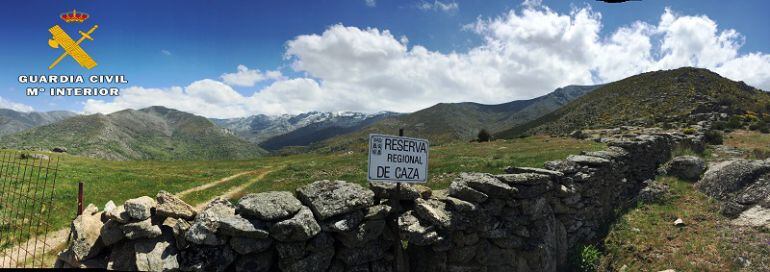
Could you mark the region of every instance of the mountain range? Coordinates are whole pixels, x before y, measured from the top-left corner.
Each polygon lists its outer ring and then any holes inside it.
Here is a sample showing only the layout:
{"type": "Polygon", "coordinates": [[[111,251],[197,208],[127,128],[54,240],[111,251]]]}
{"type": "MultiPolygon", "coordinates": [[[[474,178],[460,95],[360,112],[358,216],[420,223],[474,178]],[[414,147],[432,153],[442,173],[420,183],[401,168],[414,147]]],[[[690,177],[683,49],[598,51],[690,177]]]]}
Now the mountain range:
{"type": "Polygon", "coordinates": [[[8,109],[0,109],[0,136],[16,133],[31,128],[51,124],[72,117],[77,116],[75,112],[63,111],[37,112],[21,112],[8,109]]]}
{"type": "Polygon", "coordinates": [[[256,145],[237,137],[227,130],[217,126],[206,118],[199,116],[158,106],[137,110],[128,109],[109,114],[80,115],[54,123],[29,129],[15,134],[5,136],[0,140],[6,148],[23,149],[33,148],[46,150],[56,147],[63,147],[73,154],[115,160],[210,160],[255,158],[268,153],[256,145]]]}

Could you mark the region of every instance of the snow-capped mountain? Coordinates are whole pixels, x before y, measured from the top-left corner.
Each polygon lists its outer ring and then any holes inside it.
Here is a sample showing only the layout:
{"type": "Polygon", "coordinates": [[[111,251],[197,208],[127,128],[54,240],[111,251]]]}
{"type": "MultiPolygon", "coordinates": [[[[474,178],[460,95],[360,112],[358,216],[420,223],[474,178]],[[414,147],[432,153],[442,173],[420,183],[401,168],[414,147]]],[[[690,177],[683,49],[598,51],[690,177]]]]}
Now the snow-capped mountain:
{"type": "MultiPolygon", "coordinates": [[[[329,130],[334,128],[338,128],[340,132],[345,132],[358,127],[367,125],[384,117],[397,115],[396,113],[388,112],[380,112],[371,114],[356,112],[323,112],[313,111],[294,115],[285,114],[283,115],[255,115],[241,118],[221,119],[210,119],[216,124],[231,131],[236,135],[242,138],[255,143],[262,143],[274,137],[279,136],[302,129],[303,140],[298,142],[291,141],[292,144],[301,145],[302,142],[310,141],[307,144],[338,135],[335,133],[327,137],[310,137],[316,132],[320,130],[329,130]]],[[[272,149],[279,149],[284,144],[269,144],[272,149]]],[[[269,143],[284,142],[273,140],[269,143]]]]}

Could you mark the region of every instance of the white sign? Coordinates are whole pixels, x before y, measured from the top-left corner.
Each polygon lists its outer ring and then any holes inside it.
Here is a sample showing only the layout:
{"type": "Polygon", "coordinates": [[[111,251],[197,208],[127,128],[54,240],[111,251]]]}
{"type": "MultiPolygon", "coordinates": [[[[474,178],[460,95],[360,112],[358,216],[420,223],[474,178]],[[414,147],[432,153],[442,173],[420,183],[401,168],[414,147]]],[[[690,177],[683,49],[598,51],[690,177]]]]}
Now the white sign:
{"type": "Polygon", "coordinates": [[[369,139],[369,150],[368,181],[375,181],[401,182],[412,183],[424,183],[427,181],[428,169],[428,154],[429,144],[428,140],[423,139],[386,135],[374,134],[370,134],[369,139]]]}

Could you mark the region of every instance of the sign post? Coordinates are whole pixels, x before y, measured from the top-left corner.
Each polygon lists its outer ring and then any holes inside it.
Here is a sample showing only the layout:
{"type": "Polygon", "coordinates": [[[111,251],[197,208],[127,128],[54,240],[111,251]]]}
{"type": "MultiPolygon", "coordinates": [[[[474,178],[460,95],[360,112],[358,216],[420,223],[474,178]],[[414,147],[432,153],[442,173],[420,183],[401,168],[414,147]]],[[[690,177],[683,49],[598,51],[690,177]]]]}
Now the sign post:
{"type": "Polygon", "coordinates": [[[395,271],[400,272],[404,267],[402,263],[403,259],[400,232],[398,228],[398,215],[400,212],[400,194],[402,182],[411,183],[423,183],[427,182],[428,169],[428,154],[429,144],[428,140],[415,138],[403,137],[403,128],[400,128],[398,136],[374,134],[370,134],[368,156],[369,160],[368,171],[368,179],[370,182],[375,181],[395,183],[395,194],[390,196],[393,208],[394,220],[393,224],[397,238],[395,244],[395,271]]]}

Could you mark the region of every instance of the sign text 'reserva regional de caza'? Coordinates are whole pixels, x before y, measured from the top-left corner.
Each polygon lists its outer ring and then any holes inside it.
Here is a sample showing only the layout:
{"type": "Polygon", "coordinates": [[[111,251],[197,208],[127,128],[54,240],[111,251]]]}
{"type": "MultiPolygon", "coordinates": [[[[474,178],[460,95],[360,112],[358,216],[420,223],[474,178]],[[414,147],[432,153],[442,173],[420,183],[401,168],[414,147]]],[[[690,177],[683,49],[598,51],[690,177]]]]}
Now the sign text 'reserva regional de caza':
{"type": "Polygon", "coordinates": [[[368,176],[369,181],[403,182],[410,183],[426,183],[428,174],[428,155],[429,144],[428,140],[423,139],[386,135],[374,134],[370,134],[369,139],[369,147],[368,151],[369,155],[368,176]]]}

